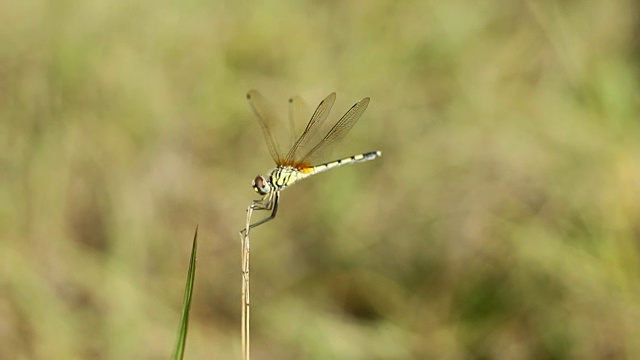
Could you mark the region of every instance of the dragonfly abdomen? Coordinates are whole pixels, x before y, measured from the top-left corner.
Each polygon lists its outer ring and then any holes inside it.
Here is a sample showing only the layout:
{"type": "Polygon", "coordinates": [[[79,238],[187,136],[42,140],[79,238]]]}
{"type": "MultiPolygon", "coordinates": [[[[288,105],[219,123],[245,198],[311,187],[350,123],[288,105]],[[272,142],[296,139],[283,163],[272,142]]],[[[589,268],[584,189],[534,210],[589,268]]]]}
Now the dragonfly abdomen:
{"type": "Polygon", "coordinates": [[[352,163],[359,162],[369,161],[381,156],[381,151],[373,151],[366,153],[355,155],[323,164],[318,165],[314,166],[310,169],[310,174],[315,174],[321,172],[340,166],[352,163]]]}

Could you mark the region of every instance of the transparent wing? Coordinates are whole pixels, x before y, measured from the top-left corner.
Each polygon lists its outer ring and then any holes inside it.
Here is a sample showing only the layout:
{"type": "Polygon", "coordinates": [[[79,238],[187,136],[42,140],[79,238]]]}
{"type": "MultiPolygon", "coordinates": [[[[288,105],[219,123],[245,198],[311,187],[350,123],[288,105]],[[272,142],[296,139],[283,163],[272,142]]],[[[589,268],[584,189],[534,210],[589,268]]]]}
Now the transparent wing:
{"type": "Polygon", "coordinates": [[[307,105],[302,98],[298,96],[295,96],[289,99],[289,114],[290,140],[290,144],[294,144],[296,140],[297,134],[299,134],[298,125],[302,124],[308,120],[310,115],[309,113],[309,109],[307,105]]]}
{"type": "Polygon", "coordinates": [[[368,106],[370,99],[366,97],[351,107],[333,127],[322,140],[301,159],[301,163],[308,164],[313,164],[313,161],[326,150],[337,143],[342,140],[362,115],[368,106]]]}
{"type": "Polygon", "coordinates": [[[260,93],[255,90],[250,90],[247,94],[247,98],[251,107],[259,122],[270,153],[274,161],[278,164],[282,159],[282,153],[279,145],[273,134],[276,124],[275,124],[278,120],[269,103],[260,93]]]}
{"type": "Polygon", "coordinates": [[[309,141],[314,138],[314,136],[327,118],[335,102],[336,97],[336,93],[331,93],[323,100],[319,104],[302,134],[295,142],[285,158],[285,163],[291,165],[299,163],[301,158],[300,154],[304,154],[309,145],[309,141]]]}

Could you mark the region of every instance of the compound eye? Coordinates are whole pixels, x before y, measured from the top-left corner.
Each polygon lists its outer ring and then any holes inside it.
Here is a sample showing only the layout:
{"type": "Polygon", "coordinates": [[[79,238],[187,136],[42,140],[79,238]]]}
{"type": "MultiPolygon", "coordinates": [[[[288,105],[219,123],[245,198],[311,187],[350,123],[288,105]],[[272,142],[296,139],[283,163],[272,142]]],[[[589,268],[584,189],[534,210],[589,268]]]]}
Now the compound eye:
{"type": "Polygon", "coordinates": [[[266,180],[264,176],[259,175],[253,180],[252,185],[254,189],[257,193],[261,195],[265,195],[271,192],[271,187],[267,180],[266,180]]]}

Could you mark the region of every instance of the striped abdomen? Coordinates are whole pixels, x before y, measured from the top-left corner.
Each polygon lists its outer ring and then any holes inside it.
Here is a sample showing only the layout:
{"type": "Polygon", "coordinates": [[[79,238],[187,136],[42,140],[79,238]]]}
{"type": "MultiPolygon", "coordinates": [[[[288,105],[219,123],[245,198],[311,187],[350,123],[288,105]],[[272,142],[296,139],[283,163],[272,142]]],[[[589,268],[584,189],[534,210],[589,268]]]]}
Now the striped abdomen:
{"type": "Polygon", "coordinates": [[[360,162],[369,161],[381,156],[380,150],[356,155],[311,167],[298,168],[287,166],[279,167],[273,170],[270,176],[271,178],[271,183],[280,190],[300,180],[310,176],[339,166],[360,162]]]}

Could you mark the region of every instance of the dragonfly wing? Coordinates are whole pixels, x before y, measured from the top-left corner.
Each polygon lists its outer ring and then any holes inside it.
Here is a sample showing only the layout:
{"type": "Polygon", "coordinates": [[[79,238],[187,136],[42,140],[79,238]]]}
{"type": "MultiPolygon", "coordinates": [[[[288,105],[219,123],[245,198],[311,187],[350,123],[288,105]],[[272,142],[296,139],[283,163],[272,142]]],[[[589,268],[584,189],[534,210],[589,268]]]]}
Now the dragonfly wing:
{"type": "Polygon", "coordinates": [[[327,118],[336,100],[336,93],[331,93],[323,100],[320,103],[313,114],[301,136],[296,140],[286,157],[286,163],[291,164],[299,163],[300,158],[300,153],[304,153],[309,145],[309,141],[314,138],[314,136],[327,118]]]}
{"type": "Polygon", "coordinates": [[[282,153],[279,145],[273,134],[276,125],[275,124],[278,120],[269,103],[260,93],[255,90],[250,90],[247,94],[247,98],[254,113],[259,122],[270,153],[274,161],[278,164],[282,159],[282,153]]]}
{"type": "Polygon", "coordinates": [[[291,140],[290,144],[294,144],[296,140],[297,134],[299,134],[298,126],[309,119],[309,109],[307,105],[304,101],[300,96],[295,96],[289,99],[289,123],[291,140]]]}
{"type": "Polygon", "coordinates": [[[370,100],[367,96],[366,98],[353,105],[331,129],[324,138],[301,159],[301,163],[306,163],[310,164],[314,162],[313,160],[323,153],[323,152],[343,139],[350,130],[359,119],[367,108],[370,100]]]}

